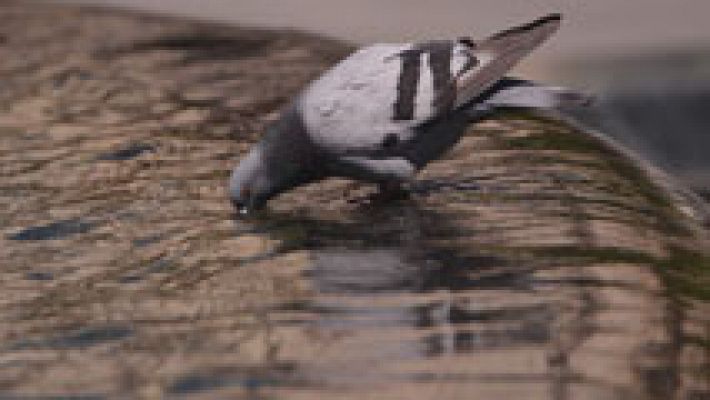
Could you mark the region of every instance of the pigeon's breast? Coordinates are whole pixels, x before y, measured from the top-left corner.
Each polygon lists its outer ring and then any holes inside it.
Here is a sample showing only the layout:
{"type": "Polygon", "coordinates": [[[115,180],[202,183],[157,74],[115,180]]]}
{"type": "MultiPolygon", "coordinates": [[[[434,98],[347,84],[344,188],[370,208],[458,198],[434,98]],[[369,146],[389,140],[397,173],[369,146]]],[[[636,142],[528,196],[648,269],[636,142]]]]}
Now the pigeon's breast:
{"type": "Polygon", "coordinates": [[[313,141],[327,150],[340,153],[352,150],[366,150],[376,148],[389,136],[396,134],[400,140],[407,140],[412,134],[412,128],[433,116],[434,110],[432,104],[434,93],[426,54],[415,59],[407,59],[407,51],[413,48],[411,44],[379,44],[359,50],[327,72],[308,87],[300,100],[300,107],[305,125],[313,141]],[[402,110],[410,112],[402,119],[402,110]],[[406,74],[415,75],[413,79],[408,80],[406,74]]]}

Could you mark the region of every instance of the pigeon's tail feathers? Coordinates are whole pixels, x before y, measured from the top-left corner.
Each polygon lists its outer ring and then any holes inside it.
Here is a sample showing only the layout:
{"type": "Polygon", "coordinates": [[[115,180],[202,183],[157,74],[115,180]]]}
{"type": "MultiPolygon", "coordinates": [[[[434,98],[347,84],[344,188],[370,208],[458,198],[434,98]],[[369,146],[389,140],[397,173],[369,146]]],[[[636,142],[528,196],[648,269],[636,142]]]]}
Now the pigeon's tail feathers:
{"type": "Polygon", "coordinates": [[[566,109],[590,106],[595,99],[589,94],[563,87],[554,87],[514,78],[502,78],[481,96],[480,103],[485,106],[495,108],[521,108],[544,109],[566,109]]]}
{"type": "Polygon", "coordinates": [[[482,46],[488,43],[505,41],[510,42],[517,46],[521,38],[528,41],[537,39],[537,43],[533,47],[533,48],[544,41],[552,34],[559,29],[562,18],[561,14],[557,13],[553,13],[537,19],[529,23],[504,30],[493,35],[480,44],[482,46]]]}
{"type": "Polygon", "coordinates": [[[529,23],[502,31],[478,43],[470,51],[479,61],[478,66],[461,75],[457,80],[457,90],[456,107],[461,106],[476,97],[496,82],[523,58],[545,41],[559,29],[562,18],[560,14],[551,14],[529,23]]]}

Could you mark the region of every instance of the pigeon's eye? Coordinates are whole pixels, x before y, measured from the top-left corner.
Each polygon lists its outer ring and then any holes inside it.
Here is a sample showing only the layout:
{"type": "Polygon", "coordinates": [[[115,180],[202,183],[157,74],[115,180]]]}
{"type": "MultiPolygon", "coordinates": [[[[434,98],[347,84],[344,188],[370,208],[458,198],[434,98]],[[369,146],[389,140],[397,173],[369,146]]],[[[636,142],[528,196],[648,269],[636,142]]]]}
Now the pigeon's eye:
{"type": "Polygon", "coordinates": [[[394,133],[388,133],[384,138],[382,142],[382,147],[387,149],[390,148],[394,147],[398,144],[399,140],[398,136],[394,133]]]}

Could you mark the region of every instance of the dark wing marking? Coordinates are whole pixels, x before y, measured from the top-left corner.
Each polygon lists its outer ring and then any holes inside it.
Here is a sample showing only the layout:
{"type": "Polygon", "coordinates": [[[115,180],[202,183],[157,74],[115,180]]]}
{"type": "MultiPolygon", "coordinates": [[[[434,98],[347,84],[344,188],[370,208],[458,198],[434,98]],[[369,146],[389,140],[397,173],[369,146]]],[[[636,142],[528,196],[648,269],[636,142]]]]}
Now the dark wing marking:
{"type": "Polygon", "coordinates": [[[437,115],[443,114],[451,111],[456,97],[456,87],[451,72],[451,61],[454,43],[450,41],[437,41],[422,44],[422,49],[429,54],[429,64],[432,75],[434,95],[432,105],[437,115]]]}
{"type": "MultiPolygon", "coordinates": [[[[417,92],[422,73],[421,64],[422,55],[427,54],[429,67],[432,75],[434,95],[431,105],[437,115],[451,111],[456,97],[456,85],[451,72],[451,61],[455,42],[449,41],[431,41],[414,45],[411,49],[404,50],[398,54],[401,61],[401,71],[398,79],[396,100],[394,104],[393,121],[412,120],[414,115],[417,92]]],[[[466,68],[475,65],[475,57],[471,56],[468,60],[474,60],[466,68]]]]}
{"type": "Polygon", "coordinates": [[[420,76],[421,75],[420,66],[422,49],[414,48],[402,51],[398,55],[401,60],[401,71],[398,79],[397,90],[397,97],[394,104],[393,121],[410,120],[414,119],[415,103],[420,76]]]}

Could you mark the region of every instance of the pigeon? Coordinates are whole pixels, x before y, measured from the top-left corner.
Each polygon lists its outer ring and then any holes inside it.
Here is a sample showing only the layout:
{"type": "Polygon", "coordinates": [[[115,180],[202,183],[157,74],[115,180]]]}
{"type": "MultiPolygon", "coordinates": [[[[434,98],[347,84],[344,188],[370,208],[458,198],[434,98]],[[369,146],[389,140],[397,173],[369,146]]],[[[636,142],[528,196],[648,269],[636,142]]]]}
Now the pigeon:
{"type": "Polygon", "coordinates": [[[295,187],[329,177],[342,177],[376,183],[383,187],[399,187],[413,181],[417,172],[457,143],[467,126],[501,108],[526,108],[553,109],[561,104],[584,100],[584,96],[567,89],[547,86],[504,76],[520,60],[556,32],[561,24],[561,14],[551,14],[529,23],[502,31],[478,42],[467,37],[414,43],[395,43],[373,44],[357,50],[312,82],[283,109],[278,119],[267,128],[263,136],[233,170],[229,184],[230,197],[239,214],[261,208],[272,198],[295,187]]]}

